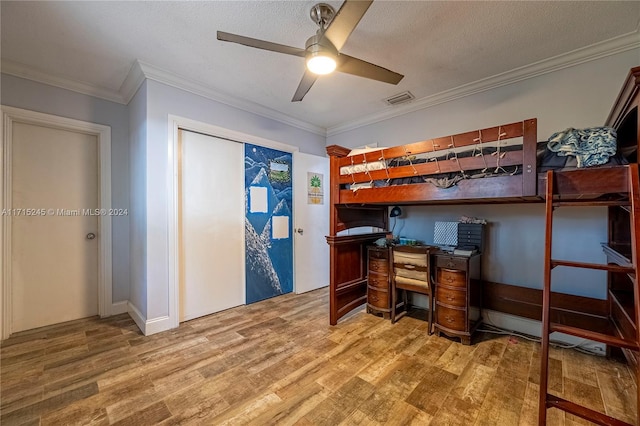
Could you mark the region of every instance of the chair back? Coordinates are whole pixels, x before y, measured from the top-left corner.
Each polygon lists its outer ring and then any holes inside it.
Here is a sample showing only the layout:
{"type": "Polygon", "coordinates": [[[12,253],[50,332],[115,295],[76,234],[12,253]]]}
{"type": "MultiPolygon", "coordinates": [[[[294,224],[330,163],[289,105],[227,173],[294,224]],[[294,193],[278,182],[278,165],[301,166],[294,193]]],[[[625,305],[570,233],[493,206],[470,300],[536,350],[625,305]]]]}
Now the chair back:
{"type": "Polygon", "coordinates": [[[392,248],[392,261],[393,269],[392,278],[396,288],[403,289],[425,294],[429,294],[432,288],[431,279],[430,254],[437,250],[437,247],[429,246],[407,246],[399,245],[392,248]]]}

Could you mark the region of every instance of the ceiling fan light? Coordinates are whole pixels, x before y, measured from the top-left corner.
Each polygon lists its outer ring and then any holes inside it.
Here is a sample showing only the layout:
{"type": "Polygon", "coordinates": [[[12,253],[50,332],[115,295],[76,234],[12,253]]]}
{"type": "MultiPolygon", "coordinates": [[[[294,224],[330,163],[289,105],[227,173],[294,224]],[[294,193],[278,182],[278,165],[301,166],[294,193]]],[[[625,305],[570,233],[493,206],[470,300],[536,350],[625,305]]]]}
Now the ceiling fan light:
{"type": "Polygon", "coordinates": [[[308,58],[306,63],[308,70],[315,74],[322,75],[328,74],[332,72],[336,69],[337,64],[335,58],[329,55],[322,53],[319,53],[312,55],[308,58]]]}

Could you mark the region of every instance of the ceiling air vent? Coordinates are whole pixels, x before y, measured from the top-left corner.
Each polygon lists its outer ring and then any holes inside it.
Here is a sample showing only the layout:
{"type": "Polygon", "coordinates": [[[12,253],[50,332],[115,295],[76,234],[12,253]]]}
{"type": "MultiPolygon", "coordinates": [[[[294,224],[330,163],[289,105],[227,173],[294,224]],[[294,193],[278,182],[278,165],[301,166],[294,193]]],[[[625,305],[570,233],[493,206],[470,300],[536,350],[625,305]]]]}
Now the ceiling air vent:
{"type": "Polygon", "coordinates": [[[408,91],[407,91],[392,96],[384,100],[389,105],[396,105],[408,102],[416,98],[415,97],[414,95],[408,91]]]}

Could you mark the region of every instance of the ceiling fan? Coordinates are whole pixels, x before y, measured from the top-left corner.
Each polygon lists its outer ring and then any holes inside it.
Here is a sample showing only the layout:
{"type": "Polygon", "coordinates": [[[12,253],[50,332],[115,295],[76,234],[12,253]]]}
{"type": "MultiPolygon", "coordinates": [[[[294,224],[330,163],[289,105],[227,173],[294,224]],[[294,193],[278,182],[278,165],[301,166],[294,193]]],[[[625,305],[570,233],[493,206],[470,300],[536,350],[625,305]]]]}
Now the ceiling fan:
{"type": "Polygon", "coordinates": [[[384,68],[351,56],[339,53],[350,35],[370,6],[373,0],[366,1],[356,0],[345,0],[337,13],[332,6],[324,3],[315,4],[311,9],[310,17],[319,27],[317,33],[306,41],[305,49],[298,48],[243,36],[219,31],[217,33],[217,40],[237,43],[256,48],[302,57],[306,59],[307,68],[291,102],[301,101],[320,75],[329,74],[335,70],[354,75],[392,84],[398,84],[404,76],[384,68]]]}

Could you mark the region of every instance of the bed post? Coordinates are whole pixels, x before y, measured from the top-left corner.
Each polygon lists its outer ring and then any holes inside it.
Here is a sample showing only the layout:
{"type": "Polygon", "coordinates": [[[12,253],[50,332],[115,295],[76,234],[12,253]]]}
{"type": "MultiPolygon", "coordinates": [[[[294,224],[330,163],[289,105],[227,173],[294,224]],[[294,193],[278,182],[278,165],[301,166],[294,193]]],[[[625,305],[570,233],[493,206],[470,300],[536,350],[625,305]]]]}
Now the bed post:
{"type": "Polygon", "coordinates": [[[335,236],[338,231],[338,215],[337,204],[339,204],[339,196],[340,184],[334,177],[339,176],[339,159],[348,155],[350,151],[349,149],[336,145],[326,146],[326,150],[330,158],[330,236],[335,236]]]}
{"type": "Polygon", "coordinates": [[[327,153],[330,157],[330,225],[328,242],[330,249],[330,325],[336,325],[338,320],[337,295],[337,253],[338,248],[335,243],[335,238],[338,231],[338,212],[337,205],[339,202],[339,194],[340,186],[338,180],[334,177],[339,176],[339,158],[347,156],[350,151],[349,149],[336,145],[326,147],[327,153]]]}

